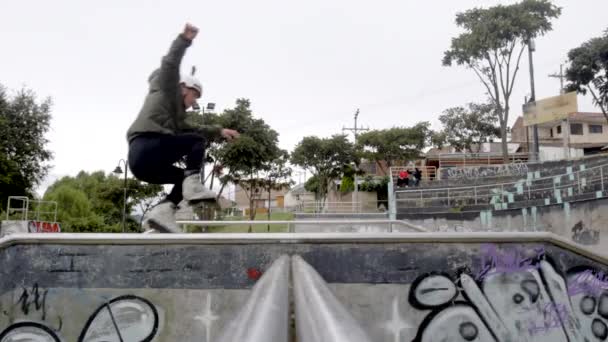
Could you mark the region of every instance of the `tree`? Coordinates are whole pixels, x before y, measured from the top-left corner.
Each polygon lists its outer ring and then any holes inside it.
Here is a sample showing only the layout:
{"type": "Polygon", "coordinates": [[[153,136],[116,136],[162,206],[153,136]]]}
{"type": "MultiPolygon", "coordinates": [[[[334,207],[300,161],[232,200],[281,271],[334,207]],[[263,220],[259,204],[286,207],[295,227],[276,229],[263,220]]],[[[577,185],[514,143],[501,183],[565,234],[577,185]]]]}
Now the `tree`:
{"type": "Polygon", "coordinates": [[[327,194],[329,184],[332,180],[341,176],[344,166],[353,163],[358,163],[358,161],[353,144],[348,141],[345,135],[335,135],[330,138],[320,138],[313,136],[304,137],[296,146],[291,156],[291,163],[299,166],[310,171],[314,176],[307,181],[305,187],[307,190],[315,193],[315,197],[324,205],[327,194]],[[315,189],[310,185],[316,185],[315,189]]]}
{"type": "Polygon", "coordinates": [[[482,83],[496,108],[501,131],[503,159],[508,162],[507,132],[510,109],[510,100],[518,73],[521,58],[527,44],[533,39],[543,35],[553,28],[550,19],[559,17],[561,9],[555,6],[549,0],[525,0],[511,5],[499,5],[486,9],[476,8],[456,15],[456,24],[466,31],[452,40],[450,50],[445,52],[442,65],[449,66],[454,64],[463,65],[473,70],[482,83]]]}
{"type": "Polygon", "coordinates": [[[573,49],[568,53],[569,65],[566,72],[566,76],[568,81],[567,90],[574,91],[584,94],[588,92],[592,95],[594,104],[598,105],[608,122],[608,29],[602,37],[594,38],[584,43],[579,47],[573,49]]]}
{"type": "MultiPolygon", "coordinates": [[[[268,202],[269,208],[268,213],[268,220],[271,220],[270,202],[271,204],[271,195],[273,190],[277,191],[285,188],[289,188],[294,182],[291,180],[292,168],[287,165],[289,158],[289,154],[286,150],[281,150],[278,157],[269,163],[265,168],[266,172],[265,179],[263,186],[268,195],[268,202]]],[[[270,231],[270,225],[268,225],[268,231],[270,231]]]]}
{"type": "Polygon", "coordinates": [[[226,173],[221,179],[222,187],[218,196],[228,182],[240,185],[245,191],[250,202],[250,217],[253,221],[255,216],[257,201],[264,190],[264,180],[261,175],[267,170],[269,164],[281,155],[278,146],[278,133],[274,130],[261,119],[254,118],[250,106],[250,102],[245,99],[238,99],[236,108],[225,110],[219,117],[222,126],[238,130],[242,134],[238,139],[228,144],[224,144],[217,150],[217,158],[226,173]]]}
{"type": "Polygon", "coordinates": [[[46,175],[49,167],[46,163],[52,159],[52,154],[46,147],[48,140],[44,137],[50,126],[51,112],[51,98],[39,102],[33,90],[22,89],[12,97],[8,96],[4,87],[0,84],[0,206],[5,207],[8,196],[17,195],[34,197],[34,189],[46,175]]]}
{"type": "Polygon", "coordinates": [[[190,121],[193,125],[217,125],[239,131],[241,135],[239,139],[229,143],[218,141],[212,141],[208,153],[212,160],[211,183],[216,177],[220,180],[221,187],[218,193],[218,201],[227,184],[232,183],[240,186],[245,191],[250,203],[250,218],[254,220],[257,202],[264,189],[265,180],[263,176],[271,162],[280,156],[280,150],[278,146],[278,133],[274,130],[261,119],[254,118],[250,101],[246,99],[237,99],[235,108],[227,109],[220,115],[215,114],[193,115],[190,121]]]}
{"type": "MultiPolygon", "coordinates": [[[[107,175],[102,171],[89,173],[82,171],[75,177],[64,177],[58,180],[50,186],[45,193],[44,199],[58,202],[58,218],[64,230],[79,232],[85,231],[108,232],[116,232],[121,231],[124,189],[124,180],[112,175],[107,175]]],[[[145,209],[147,200],[157,198],[162,191],[162,186],[144,183],[134,179],[127,179],[127,193],[128,199],[126,208],[127,216],[126,225],[128,231],[138,231],[141,223],[134,220],[129,215],[137,205],[145,209]]]]}
{"type": "Polygon", "coordinates": [[[439,119],[444,128],[445,140],[450,146],[463,151],[468,151],[472,153],[479,153],[481,149],[481,144],[489,139],[496,137],[500,137],[501,133],[500,129],[497,125],[498,118],[495,112],[497,108],[491,103],[484,104],[468,103],[467,108],[461,107],[455,107],[445,110],[439,119]],[[476,151],[472,150],[475,145],[476,151]]]}
{"type": "Polygon", "coordinates": [[[430,123],[426,122],[421,122],[412,127],[395,127],[383,130],[373,130],[359,135],[357,141],[357,147],[363,158],[375,161],[380,169],[386,173],[388,170],[384,167],[382,162],[385,162],[389,170],[396,162],[419,158],[431,135],[430,127],[430,123]]]}

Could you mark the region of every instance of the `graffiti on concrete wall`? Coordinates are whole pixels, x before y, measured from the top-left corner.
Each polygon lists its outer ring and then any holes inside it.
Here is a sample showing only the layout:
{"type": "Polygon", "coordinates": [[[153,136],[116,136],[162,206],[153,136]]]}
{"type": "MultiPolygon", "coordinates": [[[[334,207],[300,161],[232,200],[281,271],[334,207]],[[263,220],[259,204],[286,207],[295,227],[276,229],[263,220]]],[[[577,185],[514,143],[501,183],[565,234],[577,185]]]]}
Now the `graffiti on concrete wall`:
{"type": "MultiPolygon", "coordinates": [[[[91,315],[84,326],[77,341],[81,342],[92,341],[137,341],[146,342],[151,341],[156,336],[159,325],[159,315],[154,305],[146,299],[132,295],[125,295],[113,299],[99,306],[91,315]]],[[[51,327],[49,322],[23,321],[12,324],[0,333],[0,342],[14,342],[31,341],[48,342],[61,341],[60,337],[62,328],[60,317],[59,326],[51,327]]],[[[31,291],[25,289],[17,304],[19,305],[22,312],[26,317],[31,313],[31,309],[43,312],[40,320],[44,321],[48,320],[44,313],[47,290],[40,290],[36,284],[31,291]]]]}
{"type": "Polygon", "coordinates": [[[527,163],[512,163],[514,164],[492,165],[487,165],[475,167],[449,168],[440,169],[441,179],[460,180],[458,179],[469,180],[476,180],[482,178],[510,177],[515,176],[526,176],[529,170],[527,163]]]}
{"type": "Polygon", "coordinates": [[[18,342],[25,341],[48,342],[62,342],[53,330],[42,324],[34,322],[19,322],[14,324],[13,324],[0,333],[0,341],[5,342],[18,342]]]}
{"type": "MultiPolygon", "coordinates": [[[[608,275],[589,266],[570,261],[566,264],[564,255],[556,255],[542,245],[481,244],[471,260],[456,263],[458,269],[428,273],[428,266],[407,268],[416,273],[403,286],[385,309],[389,310],[381,326],[385,335],[392,334],[394,341],[411,340],[419,342],[450,341],[590,341],[606,341],[608,337],[608,275]]],[[[130,294],[95,301],[96,305],[86,308],[86,315],[80,318],[73,333],[67,333],[59,313],[66,322],[74,318],[69,307],[54,311],[48,307],[54,292],[35,284],[30,287],[15,290],[10,309],[5,302],[2,308],[18,312],[7,325],[0,328],[0,342],[35,341],[47,342],[72,341],[84,342],[103,341],[159,341],[181,318],[166,314],[168,308],[158,306],[146,298],[130,294]]],[[[201,326],[199,340],[210,341],[220,332],[214,330],[221,318],[215,308],[226,303],[213,300],[208,292],[196,312],[185,319],[190,330],[195,323],[201,326]]],[[[247,268],[247,276],[253,280],[263,277],[262,272],[256,268],[247,268]]],[[[366,308],[367,304],[360,303],[351,307],[366,308]]],[[[370,297],[371,305],[376,302],[370,297]]]]}
{"type": "Polygon", "coordinates": [[[29,232],[36,233],[54,233],[61,232],[60,224],[56,222],[38,221],[29,221],[28,226],[28,227],[29,232]]]}
{"type": "Polygon", "coordinates": [[[414,308],[431,310],[420,326],[415,341],[541,341],[604,341],[608,336],[608,295],[606,283],[602,280],[592,281],[600,275],[592,269],[573,270],[565,276],[558,274],[541,249],[526,251],[525,259],[520,258],[523,251],[515,248],[497,252],[496,247],[488,244],[486,256],[481,258],[481,269],[487,271],[478,281],[464,269],[454,280],[447,275],[429,273],[419,276],[410,288],[409,301],[414,308]]]}

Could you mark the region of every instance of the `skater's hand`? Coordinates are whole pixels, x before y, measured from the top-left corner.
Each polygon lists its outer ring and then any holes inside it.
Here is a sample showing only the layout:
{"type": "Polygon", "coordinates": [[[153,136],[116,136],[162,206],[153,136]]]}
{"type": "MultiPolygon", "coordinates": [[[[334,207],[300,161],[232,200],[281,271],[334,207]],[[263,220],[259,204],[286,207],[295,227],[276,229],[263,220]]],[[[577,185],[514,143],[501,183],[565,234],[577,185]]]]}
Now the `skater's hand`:
{"type": "Polygon", "coordinates": [[[197,36],[199,29],[191,24],[189,23],[187,23],[184,29],[183,35],[186,39],[191,40],[192,40],[197,36]]]}
{"type": "Polygon", "coordinates": [[[231,141],[239,137],[240,135],[240,133],[238,131],[230,129],[222,129],[221,134],[222,137],[229,141],[231,141]]]}

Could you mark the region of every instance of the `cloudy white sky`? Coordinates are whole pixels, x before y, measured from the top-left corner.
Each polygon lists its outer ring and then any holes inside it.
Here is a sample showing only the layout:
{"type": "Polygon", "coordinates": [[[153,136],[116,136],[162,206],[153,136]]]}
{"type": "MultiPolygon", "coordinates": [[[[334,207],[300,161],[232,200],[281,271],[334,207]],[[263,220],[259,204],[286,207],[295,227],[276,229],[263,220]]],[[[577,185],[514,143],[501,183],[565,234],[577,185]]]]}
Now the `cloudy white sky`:
{"type": "MultiPolygon", "coordinates": [[[[281,147],[291,150],[302,137],[308,135],[329,136],[352,124],[355,108],[361,108],[360,122],[370,128],[410,125],[428,119],[438,128],[437,117],[445,108],[485,99],[484,89],[471,71],[461,68],[449,68],[441,66],[441,59],[452,38],[460,32],[454,23],[455,13],[474,7],[513,2],[490,0],[445,0],[423,1],[386,0],[316,0],[298,1],[262,0],[130,1],[24,0],[1,2],[0,7],[0,82],[12,90],[25,86],[33,89],[42,97],[50,96],[54,99],[53,118],[49,134],[50,148],[55,154],[50,175],[74,175],[79,171],[112,170],[127,151],[125,132],[139,110],[146,92],[146,80],[186,21],[200,26],[200,34],[188,52],[182,66],[185,71],[195,64],[206,88],[203,102],[215,102],[218,110],[232,106],[236,98],[245,97],[252,101],[254,112],[279,132],[281,147]]],[[[559,70],[568,50],[607,29],[608,0],[555,0],[564,12],[547,36],[538,40],[535,58],[537,97],[553,96],[559,92],[559,81],[546,76],[559,70]]],[[[530,93],[526,58],[513,99],[513,108],[520,108],[525,95],[530,93]]],[[[589,99],[580,97],[580,110],[594,111],[589,99]]]]}

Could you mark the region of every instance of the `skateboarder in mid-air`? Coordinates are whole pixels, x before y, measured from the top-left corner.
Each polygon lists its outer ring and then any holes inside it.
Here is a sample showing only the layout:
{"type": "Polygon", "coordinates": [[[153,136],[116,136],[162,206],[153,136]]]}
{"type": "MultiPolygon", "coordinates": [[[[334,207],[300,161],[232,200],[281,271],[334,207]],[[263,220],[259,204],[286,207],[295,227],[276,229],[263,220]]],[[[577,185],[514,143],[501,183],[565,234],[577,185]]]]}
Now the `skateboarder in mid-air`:
{"type": "Polygon", "coordinates": [[[167,55],[163,57],[160,68],[154,71],[148,78],[149,90],[140,113],[127,132],[127,139],[129,143],[128,162],[134,176],[143,181],[153,184],[173,184],[172,192],[148,213],[144,219],[143,228],[156,230],[162,232],[181,232],[175,221],[176,206],[184,199],[190,204],[205,201],[214,201],[217,195],[202,185],[200,172],[202,167],[207,142],[221,137],[229,141],[239,137],[238,131],[214,126],[205,126],[197,129],[186,124],[186,110],[196,105],[196,100],[202,96],[203,90],[201,83],[192,75],[180,76],[180,64],[186,50],[198,33],[198,28],[187,23],[183,32],[173,42],[167,55]],[[178,168],[173,164],[185,157],[186,164],[185,169],[178,168]]]}

